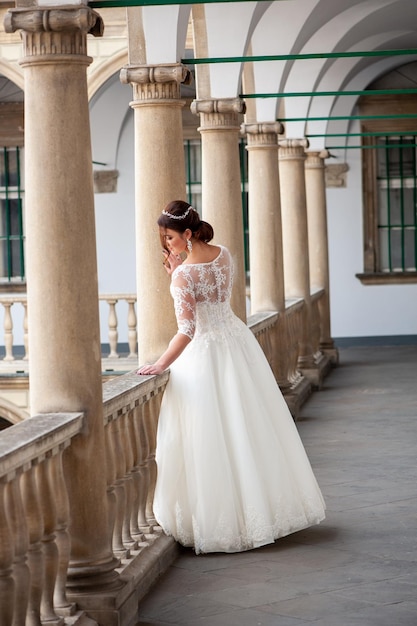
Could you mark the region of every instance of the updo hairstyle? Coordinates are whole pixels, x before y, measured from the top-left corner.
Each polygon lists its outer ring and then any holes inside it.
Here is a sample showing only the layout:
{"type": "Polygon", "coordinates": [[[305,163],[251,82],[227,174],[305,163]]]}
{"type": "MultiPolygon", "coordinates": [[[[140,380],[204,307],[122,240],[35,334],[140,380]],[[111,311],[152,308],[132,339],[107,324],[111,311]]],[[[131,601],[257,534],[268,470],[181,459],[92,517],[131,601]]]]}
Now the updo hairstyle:
{"type": "Polygon", "coordinates": [[[170,229],[183,234],[185,230],[190,229],[193,237],[206,243],[213,239],[214,233],[212,226],[207,222],[201,220],[197,211],[187,202],[180,200],[174,200],[167,205],[157,221],[159,227],[166,229],[170,229]]]}

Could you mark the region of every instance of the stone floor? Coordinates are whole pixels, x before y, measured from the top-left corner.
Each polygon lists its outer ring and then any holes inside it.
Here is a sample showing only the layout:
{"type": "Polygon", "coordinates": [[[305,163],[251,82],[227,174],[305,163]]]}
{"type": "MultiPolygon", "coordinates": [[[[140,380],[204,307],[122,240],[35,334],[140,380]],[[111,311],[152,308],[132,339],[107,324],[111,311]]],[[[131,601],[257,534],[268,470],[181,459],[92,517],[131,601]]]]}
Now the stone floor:
{"type": "Polygon", "coordinates": [[[302,626],[417,626],[417,345],[396,346],[348,347],[340,350],[340,365],[331,372],[322,391],[315,393],[305,405],[297,425],[327,503],[327,518],[322,524],[280,540],[273,545],[244,553],[195,556],[191,550],[183,550],[180,557],[139,606],[138,626],[198,626],[302,626]]]}

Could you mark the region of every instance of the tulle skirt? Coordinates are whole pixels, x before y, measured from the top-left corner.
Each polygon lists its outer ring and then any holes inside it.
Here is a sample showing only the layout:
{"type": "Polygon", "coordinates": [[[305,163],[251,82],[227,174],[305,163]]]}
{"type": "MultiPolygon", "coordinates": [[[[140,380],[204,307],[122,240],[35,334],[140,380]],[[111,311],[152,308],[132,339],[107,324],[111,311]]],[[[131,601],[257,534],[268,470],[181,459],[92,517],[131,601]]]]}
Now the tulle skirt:
{"type": "Polygon", "coordinates": [[[249,328],[235,317],[233,332],[228,333],[227,328],[196,336],[171,367],[170,379],[163,397],[158,428],[156,459],[158,469],[153,512],[163,530],[185,546],[193,547],[196,553],[221,552],[237,552],[254,548],[273,542],[278,538],[320,522],[325,516],[324,501],[292,417],[261,348],[249,328]]]}

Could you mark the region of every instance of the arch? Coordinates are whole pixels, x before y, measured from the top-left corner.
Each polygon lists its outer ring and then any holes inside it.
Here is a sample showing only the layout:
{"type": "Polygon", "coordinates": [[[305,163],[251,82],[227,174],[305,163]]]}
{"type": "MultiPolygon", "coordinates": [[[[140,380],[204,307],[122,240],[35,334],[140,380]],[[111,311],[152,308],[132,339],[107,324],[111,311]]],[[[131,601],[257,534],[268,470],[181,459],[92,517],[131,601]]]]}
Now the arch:
{"type": "Polygon", "coordinates": [[[13,403],[9,401],[4,398],[0,398],[0,418],[3,422],[0,421],[0,430],[8,425],[2,427],[2,422],[4,425],[4,421],[9,423],[9,425],[13,425],[18,423],[30,417],[29,413],[25,410],[20,408],[13,403]]]}
{"type": "Polygon", "coordinates": [[[21,89],[24,90],[24,80],[23,71],[20,67],[15,65],[3,58],[0,58],[0,73],[11,81],[15,84],[21,89]]]}
{"type": "Polygon", "coordinates": [[[100,65],[88,75],[88,98],[90,103],[99,90],[112,76],[120,71],[123,66],[127,64],[128,60],[128,52],[126,48],[123,49],[114,54],[106,61],[100,65]]]}

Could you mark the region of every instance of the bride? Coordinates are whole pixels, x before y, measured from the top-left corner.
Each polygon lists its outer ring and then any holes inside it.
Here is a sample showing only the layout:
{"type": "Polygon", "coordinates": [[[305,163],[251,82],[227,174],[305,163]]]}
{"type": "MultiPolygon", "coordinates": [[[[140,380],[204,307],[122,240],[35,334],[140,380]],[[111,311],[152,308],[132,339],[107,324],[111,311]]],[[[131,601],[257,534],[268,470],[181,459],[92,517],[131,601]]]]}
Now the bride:
{"type": "Polygon", "coordinates": [[[158,219],[167,272],[171,275],[171,289],[179,329],[166,350],[154,364],[142,366],[137,373],[141,375],[159,374],[169,367],[170,376],[162,402],[158,427],[156,458],[158,470],[153,512],[163,530],[185,546],[193,547],[196,553],[244,551],[270,543],[278,538],[320,522],[325,516],[324,501],[292,417],[262,350],[252,332],[231,310],[230,303],[233,275],[232,259],[227,247],[211,245],[213,230],[187,202],[172,201],[158,219]]]}

